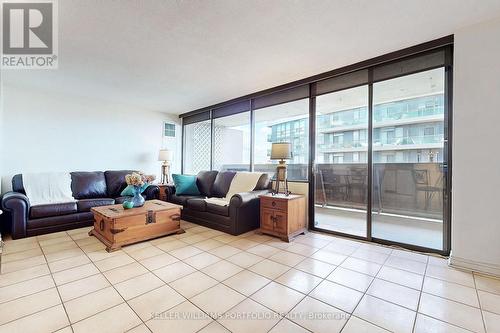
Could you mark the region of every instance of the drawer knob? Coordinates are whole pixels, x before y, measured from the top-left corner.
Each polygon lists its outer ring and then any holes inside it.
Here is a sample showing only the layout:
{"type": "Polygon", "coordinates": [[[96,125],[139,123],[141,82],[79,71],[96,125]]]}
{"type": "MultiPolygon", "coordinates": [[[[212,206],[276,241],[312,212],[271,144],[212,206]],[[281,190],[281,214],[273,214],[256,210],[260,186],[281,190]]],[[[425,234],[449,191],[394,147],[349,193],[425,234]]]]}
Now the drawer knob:
{"type": "Polygon", "coordinates": [[[273,207],[276,206],[276,202],[274,201],[272,201],[272,205],[273,207]]]}

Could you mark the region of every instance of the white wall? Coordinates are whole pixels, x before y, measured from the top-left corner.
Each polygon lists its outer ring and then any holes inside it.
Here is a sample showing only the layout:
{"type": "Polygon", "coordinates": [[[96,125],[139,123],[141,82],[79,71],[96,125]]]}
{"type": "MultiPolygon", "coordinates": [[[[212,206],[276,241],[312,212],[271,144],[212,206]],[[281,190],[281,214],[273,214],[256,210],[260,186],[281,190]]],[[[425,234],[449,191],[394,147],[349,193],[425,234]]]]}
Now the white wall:
{"type": "Polygon", "coordinates": [[[454,91],[452,205],[452,249],[451,264],[500,275],[500,150],[499,146],[500,140],[500,19],[458,30],[455,35],[454,60],[454,91]]]}
{"type": "Polygon", "coordinates": [[[11,86],[3,86],[3,111],[0,138],[2,153],[0,158],[3,193],[11,188],[11,176],[17,173],[55,171],[86,171],[120,169],[135,169],[154,174],[159,178],[161,162],[157,161],[158,151],[162,146],[176,151],[176,157],[173,163],[173,172],[180,172],[180,126],[176,126],[176,139],[163,138],[163,121],[179,123],[178,117],[158,112],[147,111],[115,104],[73,96],[52,94],[11,86]]]}

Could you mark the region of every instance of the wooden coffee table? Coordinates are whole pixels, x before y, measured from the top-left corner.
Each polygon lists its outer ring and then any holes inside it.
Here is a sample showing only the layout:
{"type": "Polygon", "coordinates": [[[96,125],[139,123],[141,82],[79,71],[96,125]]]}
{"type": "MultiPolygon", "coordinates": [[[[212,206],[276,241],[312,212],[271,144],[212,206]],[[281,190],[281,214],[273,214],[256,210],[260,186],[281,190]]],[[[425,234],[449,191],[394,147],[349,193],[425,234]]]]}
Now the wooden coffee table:
{"type": "Polygon", "coordinates": [[[121,204],[95,207],[91,209],[94,215],[94,227],[88,234],[93,235],[106,245],[106,250],[109,252],[119,249],[123,246],[175,233],[179,234],[185,232],[180,226],[181,212],[182,206],[158,200],[151,200],[145,202],[144,206],[130,209],[124,209],[121,204]]]}

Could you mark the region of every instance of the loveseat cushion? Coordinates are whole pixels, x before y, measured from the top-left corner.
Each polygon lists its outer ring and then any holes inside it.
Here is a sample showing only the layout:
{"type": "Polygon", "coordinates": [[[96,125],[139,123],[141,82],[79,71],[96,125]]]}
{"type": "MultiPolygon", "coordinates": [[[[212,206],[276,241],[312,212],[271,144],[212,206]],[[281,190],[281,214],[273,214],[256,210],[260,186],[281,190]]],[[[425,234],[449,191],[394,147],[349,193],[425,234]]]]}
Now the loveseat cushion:
{"type": "Polygon", "coordinates": [[[195,175],[177,174],[173,174],[172,177],[176,190],[176,194],[181,195],[201,195],[197,185],[197,178],[195,175]]]}
{"type": "Polygon", "coordinates": [[[125,176],[136,171],[130,170],[114,170],[112,171],[106,171],[104,172],[107,188],[107,196],[113,198],[120,197],[122,192],[127,185],[125,180],[125,176]]]}
{"type": "Polygon", "coordinates": [[[77,201],[77,208],[78,212],[88,212],[93,207],[103,206],[107,205],[111,205],[115,204],[115,200],[111,198],[97,198],[95,199],[84,199],[77,201]]]}
{"type": "Polygon", "coordinates": [[[222,171],[217,174],[212,189],[212,197],[225,197],[228,191],[232,181],[236,173],[237,172],[231,171],[222,171]]]}
{"type": "Polygon", "coordinates": [[[225,216],[229,216],[229,205],[224,206],[218,205],[211,203],[207,203],[206,206],[206,211],[215,214],[225,216]]]}
{"type": "Polygon", "coordinates": [[[52,227],[56,227],[60,225],[64,225],[82,222],[91,222],[93,219],[93,214],[89,212],[85,212],[81,213],[76,213],[67,215],[47,217],[43,218],[27,220],[27,224],[28,234],[30,229],[45,228],[52,227]]]}
{"type": "Polygon", "coordinates": [[[197,177],[196,181],[199,192],[204,196],[210,197],[211,195],[211,191],[215,180],[218,173],[218,171],[200,171],[197,175],[197,177]]]}
{"type": "Polygon", "coordinates": [[[193,199],[188,199],[185,206],[190,209],[203,212],[206,211],[206,203],[204,199],[200,198],[191,198],[193,199]]]}
{"type": "Polygon", "coordinates": [[[18,192],[24,194],[26,194],[25,191],[23,184],[22,174],[17,174],[13,176],[12,181],[12,189],[14,192],[18,192]]]}
{"type": "Polygon", "coordinates": [[[64,215],[75,213],[77,212],[77,202],[68,202],[70,203],[65,203],[47,204],[31,206],[30,213],[30,218],[33,219],[46,217],[50,217],[64,215]]]}
{"type": "Polygon", "coordinates": [[[98,198],[107,197],[107,189],[105,177],[103,172],[98,171],[94,172],[71,172],[72,183],[71,186],[74,199],[83,199],[98,198]]]}
{"type": "Polygon", "coordinates": [[[185,206],[187,202],[187,200],[195,198],[203,198],[205,197],[197,196],[188,196],[172,194],[169,201],[173,203],[185,206]]]}
{"type": "Polygon", "coordinates": [[[263,173],[259,178],[255,187],[254,190],[264,190],[269,188],[270,179],[269,174],[265,173],[263,173]]]}

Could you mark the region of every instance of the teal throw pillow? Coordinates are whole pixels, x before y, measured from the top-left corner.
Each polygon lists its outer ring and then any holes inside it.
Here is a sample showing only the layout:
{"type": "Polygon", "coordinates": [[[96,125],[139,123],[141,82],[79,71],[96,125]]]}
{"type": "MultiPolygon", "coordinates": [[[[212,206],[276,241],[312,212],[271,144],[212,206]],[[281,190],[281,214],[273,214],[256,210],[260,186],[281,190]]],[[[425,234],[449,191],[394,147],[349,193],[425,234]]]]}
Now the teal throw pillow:
{"type": "Polygon", "coordinates": [[[173,180],[176,190],[176,195],[200,195],[200,193],[196,184],[196,177],[195,175],[191,175],[173,174],[172,176],[173,180]]]}
{"type": "MultiPolygon", "coordinates": [[[[133,196],[135,195],[134,186],[132,185],[127,185],[127,187],[122,191],[120,195],[123,196],[133,196]]],[[[143,193],[149,185],[150,184],[145,183],[141,188],[140,193],[143,193]]]]}

